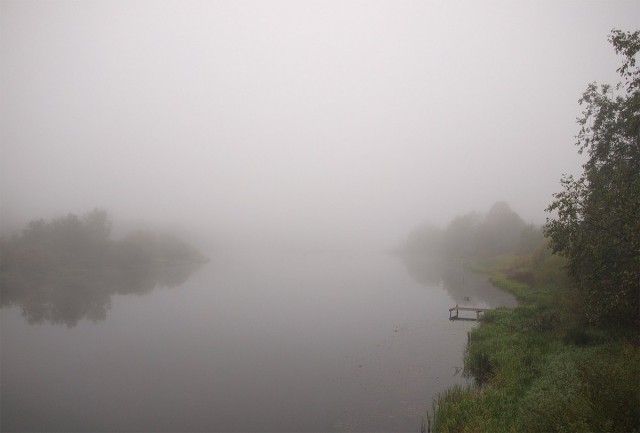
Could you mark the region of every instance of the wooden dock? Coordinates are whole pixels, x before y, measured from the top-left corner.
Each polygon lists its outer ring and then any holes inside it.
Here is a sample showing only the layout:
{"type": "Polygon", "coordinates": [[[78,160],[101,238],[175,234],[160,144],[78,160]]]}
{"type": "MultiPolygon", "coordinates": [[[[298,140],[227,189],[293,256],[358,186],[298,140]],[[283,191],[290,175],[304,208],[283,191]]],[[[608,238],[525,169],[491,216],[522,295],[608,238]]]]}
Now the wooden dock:
{"type": "Polygon", "coordinates": [[[450,316],[448,320],[479,320],[482,313],[492,310],[491,308],[462,307],[458,305],[449,309],[450,316]],[[468,318],[460,317],[459,314],[460,311],[469,311],[477,313],[475,318],[468,318]],[[455,315],[452,313],[455,312],[455,315]]]}

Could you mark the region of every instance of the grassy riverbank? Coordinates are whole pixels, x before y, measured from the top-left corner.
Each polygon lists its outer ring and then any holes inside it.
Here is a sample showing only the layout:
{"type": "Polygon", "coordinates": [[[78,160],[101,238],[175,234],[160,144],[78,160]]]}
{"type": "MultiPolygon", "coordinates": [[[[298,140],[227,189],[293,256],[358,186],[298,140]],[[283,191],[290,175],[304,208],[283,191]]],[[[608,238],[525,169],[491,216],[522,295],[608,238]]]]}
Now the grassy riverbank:
{"type": "Polygon", "coordinates": [[[473,385],[466,387],[455,386],[440,394],[435,403],[435,419],[432,423],[432,431],[445,432],[640,432],[640,341],[637,328],[592,328],[581,319],[581,305],[570,289],[555,256],[547,256],[538,261],[535,256],[523,257],[510,256],[490,259],[472,266],[475,271],[486,272],[495,285],[515,295],[520,305],[514,309],[499,309],[486,314],[481,325],[472,331],[465,355],[465,374],[473,380],[473,385]]]}

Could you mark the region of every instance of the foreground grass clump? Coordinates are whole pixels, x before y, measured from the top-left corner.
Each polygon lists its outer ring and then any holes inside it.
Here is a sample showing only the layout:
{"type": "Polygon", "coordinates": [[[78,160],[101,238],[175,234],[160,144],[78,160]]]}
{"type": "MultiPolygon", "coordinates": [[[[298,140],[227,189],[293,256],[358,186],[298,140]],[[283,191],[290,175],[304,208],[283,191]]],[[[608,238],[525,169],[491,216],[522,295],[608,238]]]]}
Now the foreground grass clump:
{"type": "Polygon", "coordinates": [[[571,310],[571,292],[557,289],[537,288],[509,276],[526,275],[528,263],[523,259],[512,260],[510,265],[507,257],[480,266],[486,271],[494,270],[490,278],[496,285],[514,294],[520,302],[520,306],[512,310],[499,310],[486,313],[481,326],[472,331],[465,355],[465,375],[473,380],[473,384],[466,387],[456,386],[440,394],[435,402],[433,431],[441,432],[640,432],[640,351],[637,330],[590,328],[576,318],[577,314],[571,310]]]}

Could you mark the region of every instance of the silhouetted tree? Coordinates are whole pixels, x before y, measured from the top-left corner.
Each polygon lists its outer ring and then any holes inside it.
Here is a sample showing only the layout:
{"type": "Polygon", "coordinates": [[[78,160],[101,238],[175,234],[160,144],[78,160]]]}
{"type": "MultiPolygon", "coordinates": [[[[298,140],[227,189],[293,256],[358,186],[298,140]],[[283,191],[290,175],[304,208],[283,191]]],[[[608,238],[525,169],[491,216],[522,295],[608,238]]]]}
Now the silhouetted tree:
{"type": "Polygon", "coordinates": [[[445,230],[443,237],[443,254],[451,258],[460,259],[468,259],[475,256],[477,252],[477,236],[478,228],[483,220],[480,214],[474,212],[461,216],[457,216],[450,222],[445,230]]]}
{"type": "Polygon", "coordinates": [[[30,323],[52,322],[74,326],[83,318],[95,321],[104,319],[110,307],[112,294],[146,294],[159,285],[173,287],[185,282],[197,265],[206,261],[203,255],[189,245],[174,237],[142,231],[131,234],[121,241],[110,240],[111,225],[106,211],[97,209],[81,217],[71,214],[48,221],[40,220],[30,222],[20,235],[0,239],[0,307],[17,305],[30,323]]]}
{"type": "Polygon", "coordinates": [[[527,225],[518,214],[512,210],[506,202],[498,202],[493,205],[482,223],[477,230],[477,238],[478,252],[483,256],[491,256],[516,252],[521,241],[522,231],[527,225]]]}
{"type": "Polygon", "coordinates": [[[544,240],[544,236],[543,231],[541,227],[530,224],[524,227],[521,231],[520,236],[520,240],[516,252],[521,255],[528,255],[532,253],[544,240]]]}

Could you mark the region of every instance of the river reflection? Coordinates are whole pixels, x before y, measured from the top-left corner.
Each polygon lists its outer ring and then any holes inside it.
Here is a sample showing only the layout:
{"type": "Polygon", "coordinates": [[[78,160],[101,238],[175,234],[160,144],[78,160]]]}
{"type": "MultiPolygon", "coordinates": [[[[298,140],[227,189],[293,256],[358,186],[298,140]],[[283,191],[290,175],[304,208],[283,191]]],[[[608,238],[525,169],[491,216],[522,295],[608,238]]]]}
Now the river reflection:
{"type": "Polygon", "coordinates": [[[446,290],[456,304],[472,306],[497,306],[514,307],[517,303],[513,296],[496,288],[491,284],[486,275],[471,272],[460,263],[442,260],[441,259],[421,256],[403,256],[402,260],[410,276],[415,281],[427,287],[439,285],[446,290]]]}
{"type": "Polygon", "coordinates": [[[189,264],[164,264],[139,265],[82,267],[75,269],[54,269],[47,272],[24,272],[3,277],[0,306],[4,307],[19,306],[23,316],[30,324],[41,324],[45,322],[75,327],[81,319],[88,319],[95,322],[106,319],[113,295],[144,295],[150,293],[155,287],[177,287],[186,282],[199,265],[189,264]]]}
{"type": "Polygon", "coordinates": [[[188,268],[155,267],[129,268],[129,273],[106,267],[83,276],[60,272],[57,282],[37,285],[2,299],[15,307],[1,311],[2,339],[0,390],[2,427],[5,431],[130,432],[219,431],[315,431],[419,431],[421,420],[435,395],[452,385],[467,383],[460,373],[467,334],[475,322],[448,321],[448,309],[456,302],[452,294],[458,283],[426,285],[407,273],[405,265],[390,255],[369,253],[329,254],[298,254],[267,251],[229,251],[191,275],[188,268]],[[189,278],[178,290],[157,290],[157,286],[171,286],[189,278]],[[19,313],[20,307],[29,320],[43,325],[30,327],[19,313]],[[145,297],[112,295],[138,293],[145,297]],[[82,318],[98,320],[95,324],[82,318]]]}

